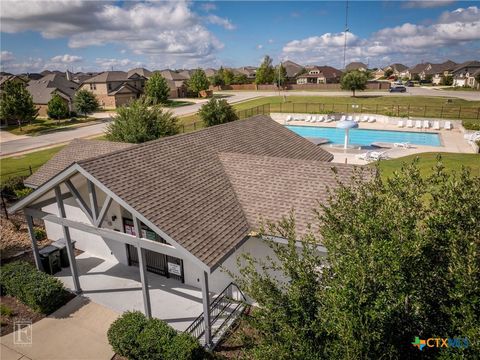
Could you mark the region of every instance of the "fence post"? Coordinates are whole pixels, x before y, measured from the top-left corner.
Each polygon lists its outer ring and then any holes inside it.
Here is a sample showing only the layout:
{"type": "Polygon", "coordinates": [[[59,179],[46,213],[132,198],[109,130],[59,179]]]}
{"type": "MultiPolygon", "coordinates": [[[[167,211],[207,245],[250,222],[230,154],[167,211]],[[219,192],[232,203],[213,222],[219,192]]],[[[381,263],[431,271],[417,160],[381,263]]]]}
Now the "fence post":
{"type": "Polygon", "coordinates": [[[443,119],[443,113],[444,107],[442,104],[440,117],[441,118],[443,119]]]}
{"type": "Polygon", "coordinates": [[[31,176],[33,173],[31,165],[29,165],[29,170],[31,176]]]}
{"type": "Polygon", "coordinates": [[[363,104],[364,103],[360,104],[360,113],[363,113],[363,104]]]}
{"type": "Polygon", "coordinates": [[[293,103],[293,111],[291,112],[295,113],[295,103],[293,103]]]}
{"type": "Polygon", "coordinates": [[[334,112],[335,107],[335,103],[333,103],[332,106],[332,112],[334,112]]]}
{"type": "Polygon", "coordinates": [[[196,121],[193,122],[194,128],[195,131],[196,129],[196,121]]]}
{"type": "Polygon", "coordinates": [[[476,119],[479,120],[480,116],[480,106],[477,110],[477,115],[476,119]]]}
{"type": "Polygon", "coordinates": [[[182,124],[182,132],[185,133],[185,126],[186,125],[182,124]]]}
{"type": "Polygon", "coordinates": [[[349,106],[348,102],[346,105],[346,113],[350,112],[348,111],[349,107],[349,106]]]}
{"type": "Polygon", "coordinates": [[[378,104],[376,104],[375,110],[375,114],[378,114],[378,104]]]}
{"type": "Polygon", "coordinates": [[[462,117],[461,116],[461,106],[459,106],[459,109],[458,118],[462,117]]]}
{"type": "Polygon", "coordinates": [[[397,117],[399,117],[399,105],[397,105],[397,117]]]}
{"type": "Polygon", "coordinates": [[[407,110],[407,116],[410,117],[410,105],[409,103],[407,110]]]}
{"type": "Polygon", "coordinates": [[[425,104],[424,109],[424,118],[426,115],[426,111],[427,107],[425,104]]]}

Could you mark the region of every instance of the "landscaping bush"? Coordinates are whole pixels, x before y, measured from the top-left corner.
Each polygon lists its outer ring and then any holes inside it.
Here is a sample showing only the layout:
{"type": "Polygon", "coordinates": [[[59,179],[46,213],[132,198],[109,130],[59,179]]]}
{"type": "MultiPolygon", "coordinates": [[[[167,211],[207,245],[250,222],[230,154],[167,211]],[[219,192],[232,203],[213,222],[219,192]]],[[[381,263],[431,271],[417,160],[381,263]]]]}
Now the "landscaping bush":
{"type": "Polygon", "coordinates": [[[20,176],[14,176],[16,177],[11,177],[4,181],[2,181],[1,188],[2,193],[4,197],[10,200],[17,200],[18,198],[16,194],[17,191],[20,190],[25,189],[23,182],[24,177],[20,176]]]}
{"type": "Polygon", "coordinates": [[[470,120],[463,120],[462,123],[463,127],[467,130],[469,130],[480,131],[480,121],[470,120]]]}
{"type": "Polygon", "coordinates": [[[34,311],[49,314],[57,309],[64,304],[67,299],[67,293],[62,283],[57,279],[52,276],[38,270],[32,265],[23,261],[17,261],[5,265],[1,267],[0,276],[0,285],[5,293],[15,297],[34,311]]]}
{"type": "Polygon", "coordinates": [[[136,311],[134,312],[126,312],[111,325],[107,334],[109,342],[115,352],[119,355],[125,357],[130,360],[186,360],[205,359],[207,354],[196,339],[186,333],[178,333],[164,321],[157,319],[148,319],[140,312],[136,311]]]}
{"type": "Polygon", "coordinates": [[[34,228],[34,233],[36,240],[40,241],[46,238],[46,231],[42,228],[34,228]]]}
{"type": "Polygon", "coordinates": [[[25,187],[20,189],[16,189],[14,190],[15,196],[19,199],[20,199],[26,196],[32,192],[34,191],[32,190],[34,189],[25,187]]]}

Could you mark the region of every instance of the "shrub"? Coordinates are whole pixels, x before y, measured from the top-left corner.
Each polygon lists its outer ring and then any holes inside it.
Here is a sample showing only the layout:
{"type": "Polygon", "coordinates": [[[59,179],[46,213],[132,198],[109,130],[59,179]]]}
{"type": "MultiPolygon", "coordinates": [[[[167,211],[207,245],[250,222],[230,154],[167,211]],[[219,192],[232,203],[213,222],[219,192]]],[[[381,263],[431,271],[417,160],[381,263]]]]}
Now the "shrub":
{"type": "Polygon", "coordinates": [[[199,112],[199,116],[207,127],[221,124],[237,120],[238,116],[235,112],[231,105],[224,99],[217,100],[219,99],[212,98],[212,99],[203,105],[202,106],[199,112]]]}
{"type": "Polygon", "coordinates": [[[62,283],[54,277],[38,270],[32,265],[23,261],[17,261],[2,266],[0,276],[0,285],[5,292],[7,294],[15,297],[34,311],[49,314],[57,309],[64,304],[67,298],[67,293],[62,283]]]}
{"type": "Polygon", "coordinates": [[[0,304],[0,315],[9,317],[13,315],[13,310],[11,308],[4,304],[0,304]]]}
{"type": "Polygon", "coordinates": [[[69,114],[69,110],[67,105],[64,99],[59,96],[58,94],[54,94],[51,99],[48,103],[47,113],[49,117],[53,119],[58,119],[56,120],[67,118],[69,114]]]}
{"type": "Polygon", "coordinates": [[[147,324],[148,320],[141,312],[135,311],[133,312],[127,312],[112,323],[107,333],[108,340],[113,349],[116,353],[129,359],[140,359],[139,355],[140,347],[137,339],[147,324]]]}
{"type": "Polygon", "coordinates": [[[148,319],[140,312],[136,311],[134,312],[126,312],[111,325],[107,334],[109,342],[115,352],[119,355],[125,357],[130,360],[183,360],[206,359],[206,353],[197,340],[187,333],[178,333],[164,321],[157,319],[148,319]]]}
{"type": "Polygon", "coordinates": [[[32,192],[33,192],[33,189],[31,188],[23,187],[25,188],[18,189],[14,189],[15,196],[19,199],[20,199],[26,196],[32,192]]]}
{"type": "Polygon", "coordinates": [[[480,131],[480,121],[470,120],[463,120],[462,123],[463,127],[467,130],[469,130],[480,131]]]}
{"type": "Polygon", "coordinates": [[[34,233],[35,237],[38,241],[42,240],[46,238],[46,231],[44,229],[40,228],[34,228],[34,233]]]}
{"type": "Polygon", "coordinates": [[[11,177],[6,180],[2,182],[1,189],[2,192],[4,196],[10,200],[16,200],[17,198],[16,191],[20,190],[25,188],[23,181],[24,177],[20,176],[14,176],[16,177],[11,177]]]}

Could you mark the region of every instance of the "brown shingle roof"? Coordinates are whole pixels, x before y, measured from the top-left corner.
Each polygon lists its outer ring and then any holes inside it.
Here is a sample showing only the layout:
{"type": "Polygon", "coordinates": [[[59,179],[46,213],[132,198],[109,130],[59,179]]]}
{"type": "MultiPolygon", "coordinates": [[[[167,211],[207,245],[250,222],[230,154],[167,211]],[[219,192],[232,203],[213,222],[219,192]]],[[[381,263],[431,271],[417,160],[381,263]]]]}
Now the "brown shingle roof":
{"type": "Polygon", "coordinates": [[[221,153],[220,158],[222,163],[251,229],[256,230],[260,226],[262,219],[276,222],[287,216],[292,209],[295,211],[295,218],[297,235],[302,236],[307,232],[309,223],[315,229],[316,223],[314,209],[318,209],[317,202],[326,203],[328,196],[328,188],[332,189],[338,187],[338,181],[346,183],[352,178],[355,169],[352,165],[336,164],[313,160],[304,160],[233,153],[221,153]]]}
{"type": "Polygon", "coordinates": [[[256,116],[251,118],[209,128],[191,133],[169,137],[134,146],[128,149],[87,160],[79,161],[79,165],[191,253],[207,265],[213,267],[233,248],[239,244],[252,229],[237,199],[236,194],[219,156],[224,152],[305,160],[330,161],[334,156],[265,116],[256,116]]]}
{"type": "Polygon", "coordinates": [[[76,161],[82,160],[105,154],[132,146],[132,144],[94,140],[74,139],[70,144],[56,154],[46,163],[42,166],[32,175],[24,181],[25,185],[32,187],[37,187],[41,185],[76,161]]]}

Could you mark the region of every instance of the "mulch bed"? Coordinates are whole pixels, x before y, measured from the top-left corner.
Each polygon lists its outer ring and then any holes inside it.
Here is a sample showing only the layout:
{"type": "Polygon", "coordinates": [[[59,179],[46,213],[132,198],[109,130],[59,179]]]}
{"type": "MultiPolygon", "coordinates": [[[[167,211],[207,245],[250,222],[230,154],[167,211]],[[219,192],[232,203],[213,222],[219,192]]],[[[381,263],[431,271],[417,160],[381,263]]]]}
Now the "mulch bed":
{"type": "Polygon", "coordinates": [[[20,321],[26,321],[34,323],[40,320],[46,316],[45,314],[35,312],[15,298],[10,296],[0,296],[0,303],[5,306],[12,310],[12,314],[10,316],[6,315],[1,315],[0,318],[1,325],[0,334],[2,336],[10,333],[14,331],[14,323],[20,321]]]}

